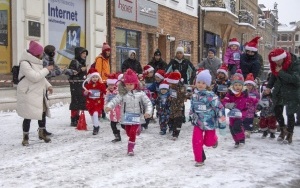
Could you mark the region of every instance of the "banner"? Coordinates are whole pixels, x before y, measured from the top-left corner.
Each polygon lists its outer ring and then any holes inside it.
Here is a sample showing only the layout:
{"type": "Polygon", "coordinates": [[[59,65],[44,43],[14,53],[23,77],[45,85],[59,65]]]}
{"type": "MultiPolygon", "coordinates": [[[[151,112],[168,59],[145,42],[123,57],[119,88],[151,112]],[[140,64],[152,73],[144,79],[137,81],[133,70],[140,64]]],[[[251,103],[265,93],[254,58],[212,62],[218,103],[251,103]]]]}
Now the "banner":
{"type": "Polygon", "coordinates": [[[10,14],[10,0],[0,0],[0,74],[5,74],[10,73],[12,68],[11,51],[11,24],[10,19],[11,21],[10,14]]]}
{"type": "Polygon", "coordinates": [[[61,67],[65,67],[69,65],[70,61],[74,58],[74,51],[75,47],[85,47],[86,43],[85,42],[85,0],[48,0],[49,37],[49,44],[54,45],[57,51],[55,59],[56,63],[61,67]]]}

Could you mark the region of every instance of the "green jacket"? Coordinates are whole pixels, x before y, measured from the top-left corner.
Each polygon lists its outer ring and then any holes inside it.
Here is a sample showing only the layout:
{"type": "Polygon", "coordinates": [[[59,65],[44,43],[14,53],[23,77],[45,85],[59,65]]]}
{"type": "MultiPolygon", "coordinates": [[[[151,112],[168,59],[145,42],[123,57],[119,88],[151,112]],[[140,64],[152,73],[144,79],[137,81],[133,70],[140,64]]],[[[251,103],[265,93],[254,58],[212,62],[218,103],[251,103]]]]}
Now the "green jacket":
{"type": "Polygon", "coordinates": [[[282,105],[286,106],[286,111],[288,115],[292,114],[297,113],[300,108],[300,63],[295,56],[291,54],[292,56],[292,62],[290,66],[287,70],[288,71],[280,70],[278,76],[274,76],[272,73],[268,83],[267,88],[273,89],[272,92],[272,98],[274,105],[282,105]]]}

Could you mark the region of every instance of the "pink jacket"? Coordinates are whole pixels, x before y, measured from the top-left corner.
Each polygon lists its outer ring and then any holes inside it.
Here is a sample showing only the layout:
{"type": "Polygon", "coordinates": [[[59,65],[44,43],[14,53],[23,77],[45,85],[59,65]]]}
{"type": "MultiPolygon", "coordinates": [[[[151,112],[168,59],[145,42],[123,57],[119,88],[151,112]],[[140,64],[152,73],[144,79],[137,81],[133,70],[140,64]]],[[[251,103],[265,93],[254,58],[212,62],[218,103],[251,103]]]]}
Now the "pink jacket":
{"type": "MultiPolygon", "coordinates": [[[[109,114],[110,120],[110,121],[115,122],[120,122],[121,118],[120,109],[121,109],[121,105],[118,105],[110,111],[110,116],[109,114]]],[[[118,94],[118,89],[116,88],[115,87],[113,91],[111,91],[107,89],[107,90],[105,98],[105,105],[113,98],[118,94]]]]}
{"type": "Polygon", "coordinates": [[[249,97],[249,99],[247,101],[247,105],[248,109],[247,111],[246,118],[254,118],[254,115],[256,110],[256,106],[260,98],[260,96],[258,92],[257,93],[257,89],[254,89],[248,93],[249,97]]]}
{"type": "Polygon", "coordinates": [[[239,49],[234,51],[230,49],[232,48],[228,47],[226,50],[223,61],[226,65],[231,64],[237,65],[237,68],[239,68],[240,64],[240,59],[241,51],[239,49]]]}

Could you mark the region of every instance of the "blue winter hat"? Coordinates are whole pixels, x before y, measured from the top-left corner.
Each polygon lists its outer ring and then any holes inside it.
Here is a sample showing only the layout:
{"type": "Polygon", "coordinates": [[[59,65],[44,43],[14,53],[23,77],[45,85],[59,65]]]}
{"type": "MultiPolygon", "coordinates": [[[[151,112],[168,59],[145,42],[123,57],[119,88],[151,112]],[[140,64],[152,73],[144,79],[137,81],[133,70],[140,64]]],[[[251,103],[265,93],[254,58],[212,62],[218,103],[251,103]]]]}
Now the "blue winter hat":
{"type": "Polygon", "coordinates": [[[215,56],[216,52],[216,49],[214,48],[210,48],[209,47],[208,52],[213,52],[215,56]]]}
{"type": "Polygon", "coordinates": [[[197,76],[196,80],[197,82],[199,81],[203,81],[207,86],[211,86],[212,78],[210,74],[209,70],[206,69],[206,70],[201,71],[197,76]]]}

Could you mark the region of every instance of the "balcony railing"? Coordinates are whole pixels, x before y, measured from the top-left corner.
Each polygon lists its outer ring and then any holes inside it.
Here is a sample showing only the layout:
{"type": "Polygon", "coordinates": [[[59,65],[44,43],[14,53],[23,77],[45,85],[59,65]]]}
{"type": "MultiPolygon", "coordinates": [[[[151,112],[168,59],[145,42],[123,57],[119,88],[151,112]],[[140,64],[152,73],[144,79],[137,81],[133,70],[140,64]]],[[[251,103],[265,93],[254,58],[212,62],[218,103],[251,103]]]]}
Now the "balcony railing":
{"type": "Polygon", "coordinates": [[[242,23],[248,23],[252,25],[253,25],[253,13],[252,15],[251,11],[244,10],[240,10],[239,13],[238,18],[239,16],[239,22],[242,23]]]}
{"type": "Polygon", "coordinates": [[[236,0],[201,0],[201,6],[206,7],[217,7],[226,9],[230,11],[234,14],[236,13],[236,9],[235,8],[236,4],[236,0]]]}

